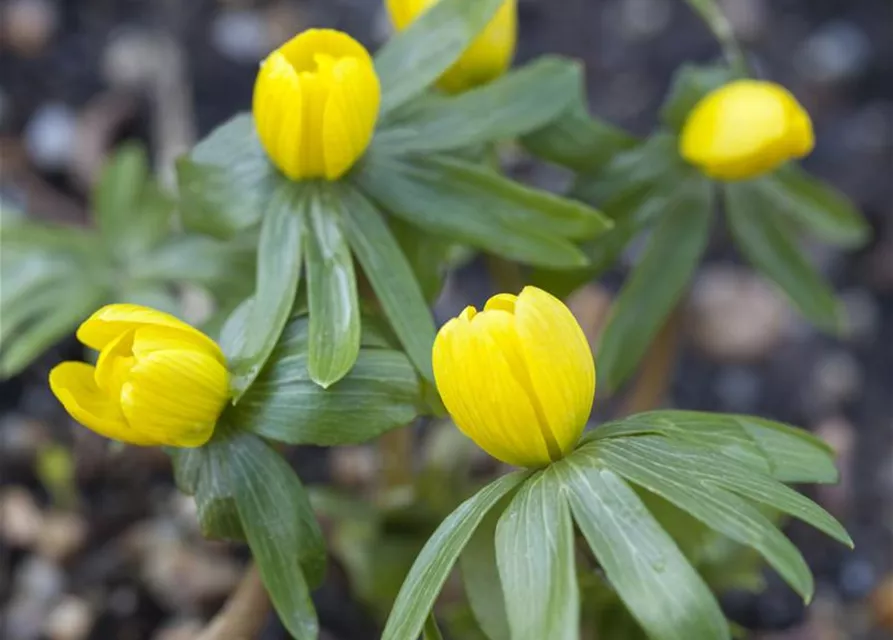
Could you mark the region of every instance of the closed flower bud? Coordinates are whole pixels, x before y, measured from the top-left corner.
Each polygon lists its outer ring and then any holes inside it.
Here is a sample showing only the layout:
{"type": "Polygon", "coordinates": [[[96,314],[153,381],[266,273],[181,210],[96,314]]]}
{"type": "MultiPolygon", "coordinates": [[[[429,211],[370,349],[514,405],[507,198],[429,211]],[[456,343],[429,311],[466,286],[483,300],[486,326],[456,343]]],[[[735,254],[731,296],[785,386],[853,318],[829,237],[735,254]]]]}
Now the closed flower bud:
{"type": "Polygon", "coordinates": [[[337,179],[347,172],[365,151],[371,141],[380,106],[380,86],[370,55],[363,46],[345,33],[328,29],[310,29],[296,36],[274,51],[262,62],[255,84],[253,98],[253,113],[259,138],[270,159],[288,177],[296,180],[314,178],[337,179]]]}
{"type": "Polygon", "coordinates": [[[52,391],[74,419],[102,436],[135,445],[154,446],[197,447],[208,441],[212,434],[218,417],[229,397],[229,376],[224,355],[218,345],[203,333],[170,315],[138,305],[112,304],[97,311],[78,328],[77,337],[85,345],[100,352],[95,366],[80,362],[63,362],[51,370],[49,380],[52,391]]]}
{"type": "Polygon", "coordinates": [[[711,177],[729,181],[753,178],[771,171],[790,159],[804,157],[813,149],[814,141],[812,126],[809,116],[793,95],[782,86],[770,82],[751,80],[737,80],[714,90],[697,103],[686,120],[680,137],[680,152],[682,157],[711,177]]]}
{"type": "Polygon", "coordinates": [[[499,294],[491,298],[480,313],[470,306],[443,326],[436,338],[433,349],[433,366],[437,387],[445,405],[460,430],[496,459],[521,467],[540,467],[565,456],[573,449],[583,430],[591,410],[595,389],[595,369],[590,347],[580,327],[567,307],[553,296],[537,288],[528,286],[519,295],[499,294]]]}
{"type": "MultiPolygon", "coordinates": [[[[516,0],[505,0],[482,32],[477,36],[459,59],[438,79],[438,87],[450,93],[459,93],[491,81],[504,73],[510,65],[515,51],[517,32],[516,0]]],[[[438,0],[387,0],[388,11],[397,30],[403,30],[438,0]]]]}

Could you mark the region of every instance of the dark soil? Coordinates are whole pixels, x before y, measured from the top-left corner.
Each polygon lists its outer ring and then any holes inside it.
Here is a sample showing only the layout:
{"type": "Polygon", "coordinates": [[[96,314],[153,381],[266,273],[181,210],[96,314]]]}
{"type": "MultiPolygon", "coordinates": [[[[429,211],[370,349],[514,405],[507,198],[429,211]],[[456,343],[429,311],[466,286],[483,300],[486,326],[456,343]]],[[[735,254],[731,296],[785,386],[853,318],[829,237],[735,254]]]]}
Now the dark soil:
{"type": "MultiPolygon", "coordinates": [[[[765,637],[808,640],[889,638],[876,619],[893,617],[893,602],[876,595],[893,574],[893,69],[893,12],[887,0],[726,0],[725,4],[758,73],[790,86],[813,116],[818,145],[804,166],[848,194],[867,215],[875,231],[871,244],[851,254],[811,246],[859,328],[847,341],[823,337],[796,319],[780,345],[742,365],[694,346],[698,336],[686,334],[670,392],[674,407],[753,413],[815,429],[839,448],[844,481],[840,487],[810,493],[845,522],[857,545],[851,553],[803,526],[788,529],[817,576],[817,599],[809,610],[772,575],[762,595],[730,594],[724,600],[730,617],[765,637]]],[[[25,204],[35,215],[70,221],[84,220],[85,191],[97,153],[79,144],[85,139],[107,145],[128,137],[143,139],[157,159],[170,153],[171,142],[159,130],[207,132],[239,110],[249,109],[256,63],[276,42],[310,25],[346,29],[374,49],[387,34],[379,0],[310,0],[287,2],[140,0],[5,0],[0,5],[0,157],[3,196],[25,204]],[[172,51],[183,60],[183,75],[174,77],[174,92],[160,95],[139,78],[139,64],[162,59],[172,51]],[[80,123],[41,120],[48,107],[61,108],[80,123]]],[[[0,612],[8,626],[19,609],[19,627],[6,627],[10,638],[129,640],[185,638],[222,603],[245,558],[244,551],[199,542],[187,501],[176,494],[164,454],[132,449],[110,455],[102,442],[68,421],[46,387],[47,370],[60,359],[80,357],[73,339],[59,345],[19,377],[0,384],[0,475],[4,491],[21,488],[41,515],[58,511],[35,471],[35,454],[54,441],[73,449],[77,462],[78,517],[87,534],[69,553],[41,551],[36,543],[0,532],[0,612]],[[58,612],[61,593],[86,603],[88,631],[81,635],[52,634],[42,622],[58,612]],[[182,598],[167,597],[179,585],[182,598]]],[[[714,39],[681,0],[521,0],[520,63],[546,52],[575,56],[585,61],[592,108],[596,114],[642,135],[651,129],[673,72],[684,61],[709,61],[719,54],[714,39]]],[[[352,598],[344,579],[335,577],[318,592],[317,601],[325,637],[344,640],[377,638],[372,620],[352,598]]],[[[464,294],[477,304],[490,291],[479,264],[460,271],[441,308],[453,308],[464,294]]],[[[296,455],[301,476],[310,484],[327,477],[325,452],[314,449],[296,455]]],[[[704,270],[737,261],[720,232],[704,270]]],[[[556,185],[554,173],[524,166],[524,175],[546,186],[556,185]]],[[[272,615],[262,638],[287,637],[272,615]]],[[[616,289],[619,274],[611,274],[603,284],[616,289]]]]}

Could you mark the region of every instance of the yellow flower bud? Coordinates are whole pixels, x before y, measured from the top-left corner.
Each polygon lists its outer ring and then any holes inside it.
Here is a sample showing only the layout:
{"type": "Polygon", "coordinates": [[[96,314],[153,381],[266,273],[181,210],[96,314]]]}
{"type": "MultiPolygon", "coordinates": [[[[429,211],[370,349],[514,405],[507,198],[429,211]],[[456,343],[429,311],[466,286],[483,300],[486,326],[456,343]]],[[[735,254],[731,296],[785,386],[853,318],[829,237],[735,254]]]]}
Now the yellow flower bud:
{"type": "Polygon", "coordinates": [[[680,155],[711,177],[722,180],[739,180],[753,178],[771,171],[790,159],[803,157],[813,150],[814,142],[812,126],[809,116],[793,95],[782,86],[770,82],[751,80],[737,80],[714,90],[697,103],[686,120],[680,138],[680,155]]]}
{"type": "Polygon", "coordinates": [[[370,55],[363,46],[345,33],[329,29],[310,29],[296,36],[274,51],[262,62],[255,84],[253,98],[253,113],[259,138],[270,159],[290,179],[324,178],[334,180],[345,174],[365,151],[371,141],[380,106],[380,86],[370,55]]]}
{"type": "MultiPolygon", "coordinates": [[[[517,32],[517,17],[516,0],[505,0],[482,32],[477,36],[459,59],[438,79],[438,87],[450,93],[459,93],[491,81],[504,73],[510,65],[515,51],[517,32]]],[[[387,0],[387,8],[396,29],[403,30],[438,0],[387,0]]]]}
{"type": "Polygon", "coordinates": [[[62,362],[50,372],[49,380],[52,391],[73,418],[100,435],[131,444],[147,446],[163,445],[182,447],[198,447],[210,439],[218,417],[229,397],[229,377],[225,358],[219,346],[203,333],[170,315],[138,305],[112,304],[97,311],[78,328],[77,337],[85,345],[100,352],[96,366],[80,362],[62,362]]]}
{"type": "Polygon", "coordinates": [[[591,410],[595,389],[595,366],[589,345],[575,318],[562,302],[544,291],[528,285],[519,295],[499,294],[491,298],[480,313],[470,306],[442,327],[433,345],[433,365],[436,383],[445,406],[462,432],[495,458],[510,464],[526,467],[539,467],[561,458],[571,451],[580,437],[591,410]]]}

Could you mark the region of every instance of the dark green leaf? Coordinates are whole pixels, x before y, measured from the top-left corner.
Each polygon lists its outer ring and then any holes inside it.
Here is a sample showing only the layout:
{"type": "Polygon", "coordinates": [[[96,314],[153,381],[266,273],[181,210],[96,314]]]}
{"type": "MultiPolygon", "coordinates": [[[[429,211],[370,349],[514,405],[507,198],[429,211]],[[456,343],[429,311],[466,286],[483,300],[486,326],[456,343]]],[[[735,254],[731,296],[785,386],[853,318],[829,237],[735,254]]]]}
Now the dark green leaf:
{"type": "Polygon", "coordinates": [[[317,617],[310,596],[310,586],[320,583],[325,571],[325,549],[322,535],[301,482],[282,458],[259,439],[249,434],[234,437],[226,453],[231,469],[231,483],[240,519],[261,577],[279,616],[289,633],[299,640],[315,640],[318,633],[317,617]]]}
{"type": "Polygon", "coordinates": [[[732,539],[756,549],[808,603],[813,593],[813,580],[808,566],[795,546],[753,505],[720,488],[693,480],[689,468],[680,466],[663,455],[666,439],[662,436],[642,436],[629,438],[614,438],[587,445],[573,455],[586,455],[593,464],[608,468],[630,481],[663,497],[710,527],[732,539]]]}
{"type": "Polygon", "coordinates": [[[276,440],[296,444],[337,445],[364,442],[388,430],[406,425],[416,417],[421,403],[418,380],[414,369],[403,353],[384,349],[362,348],[354,367],[343,379],[324,390],[312,381],[307,370],[307,317],[294,319],[287,328],[263,371],[232,411],[233,421],[237,427],[276,440]]]}
{"type": "MultiPolygon", "coordinates": [[[[46,315],[36,318],[25,328],[13,336],[7,336],[8,327],[4,327],[3,334],[4,347],[0,359],[0,378],[10,377],[20,372],[42,353],[66,336],[74,332],[78,325],[101,305],[107,294],[104,289],[96,287],[88,281],[75,284],[70,283],[62,289],[54,288],[52,304],[46,311],[46,315]]],[[[13,319],[4,317],[4,323],[13,319]]]]}
{"type": "Polygon", "coordinates": [[[346,203],[341,202],[337,190],[319,188],[308,211],[308,232],[306,236],[306,258],[309,317],[308,373],[313,381],[325,388],[344,377],[356,361],[360,346],[360,318],[356,279],[350,250],[343,230],[344,220],[342,210],[346,203]]]}
{"type": "Polygon", "coordinates": [[[861,214],[843,194],[808,174],[794,164],[788,164],[756,182],[756,188],[762,191],[766,202],[821,239],[845,247],[860,247],[867,241],[871,232],[870,226],[861,214]]]}
{"type": "Polygon", "coordinates": [[[463,584],[469,604],[477,623],[489,640],[510,640],[509,627],[502,586],[496,559],[495,537],[497,524],[501,515],[510,502],[511,491],[488,512],[468,541],[459,557],[459,566],[463,584]]]}
{"type": "Polygon", "coordinates": [[[633,490],[613,471],[582,463],[571,456],[553,465],[551,469],[564,485],[575,520],[610,582],[629,610],[654,640],[722,639],[730,637],[727,623],[711,591],[681,553],[673,541],[649,513],[633,490]]]}
{"type": "Polygon", "coordinates": [[[498,140],[510,139],[544,125],[556,118],[559,114],[578,93],[582,82],[580,64],[575,61],[551,56],[547,56],[481,87],[451,98],[443,98],[416,112],[412,118],[400,122],[377,134],[375,143],[378,148],[391,150],[396,153],[419,152],[427,153],[453,150],[498,140]]]}
{"type": "Polygon", "coordinates": [[[144,148],[137,144],[124,144],[116,151],[103,169],[93,197],[93,211],[97,226],[106,244],[120,256],[130,256],[147,248],[167,231],[174,205],[173,201],[151,182],[148,160],[144,148]]]}
{"type": "Polygon", "coordinates": [[[270,163],[257,137],[251,114],[239,114],[217,128],[207,137],[198,143],[188,155],[180,158],[177,163],[177,169],[181,211],[184,223],[188,228],[223,238],[227,238],[257,223],[278,183],[285,180],[270,163]]]}
{"type": "Polygon", "coordinates": [[[194,496],[202,535],[207,538],[224,540],[245,541],[245,537],[230,484],[230,469],[226,459],[227,445],[221,443],[222,438],[214,438],[203,447],[188,449],[172,448],[168,451],[172,459],[175,479],[179,489],[185,493],[194,496]]]}
{"type": "Polygon", "coordinates": [[[738,415],[733,417],[740,426],[755,440],[770,463],[772,476],[780,481],[788,483],[835,483],[840,478],[834,463],[835,452],[827,443],[805,431],[791,426],[751,416],[738,415]]]}
{"type": "Polygon", "coordinates": [[[480,31],[485,27],[501,4],[503,0],[441,0],[425,10],[423,14],[404,30],[392,37],[375,55],[375,67],[381,84],[381,117],[422,92],[447,70],[461,55],[480,31]]]}
{"type": "Polygon", "coordinates": [[[387,225],[409,264],[423,294],[425,300],[429,304],[433,304],[439,295],[443,286],[445,274],[453,245],[450,241],[424,232],[401,219],[393,217],[387,220],[387,225]]]}
{"type": "Polygon", "coordinates": [[[568,505],[561,491],[561,484],[553,471],[547,469],[525,482],[500,518],[495,541],[499,573],[503,587],[512,640],[574,640],[579,637],[580,601],[575,569],[573,524],[568,505]]]}
{"type": "Polygon", "coordinates": [[[370,154],[357,177],[362,189],[391,213],[428,232],[464,242],[510,259],[557,268],[583,266],[586,261],[578,249],[560,236],[595,235],[611,226],[600,214],[584,205],[518,185],[486,169],[458,160],[441,157],[414,158],[410,161],[370,154]]]}
{"type": "Polygon", "coordinates": [[[660,117],[663,124],[676,131],[681,130],[688,115],[697,102],[712,90],[735,79],[736,75],[729,67],[721,65],[707,66],[701,66],[685,64],[675,74],[667,99],[661,109],[660,117]]]}
{"type": "MultiPolygon", "coordinates": [[[[344,191],[345,214],[350,223],[345,226],[349,242],[393,329],[409,357],[425,378],[432,380],[431,351],[435,335],[434,322],[420,287],[406,258],[381,215],[367,199],[353,188],[348,187],[344,191]]],[[[426,256],[430,262],[434,256],[426,256]]]]}
{"type": "MultiPolygon", "coordinates": [[[[659,457],[660,465],[685,471],[690,482],[709,484],[797,518],[811,525],[844,544],[852,547],[852,541],[841,525],[822,508],[772,477],[706,446],[673,438],[655,438],[648,435],[628,439],[630,447],[636,449],[643,456],[659,457]],[[634,444],[646,437],[647,448],[634,444]]],[[[594,447],[603,446],[599,443],[592,443],[594,447]]]]}
{"type": "Polygon", "coordinates": [[[250,247],[241,242],[223,242],[206,236],[196,235],[180,235],[171,237],[130,266],[130,275],[135,279],[186,282],[204,285],[224,285],[230,290],[246,295],[250,294],[253,288],[257,241],[250,247]]]}
{"type": "Polygon", "coordinates": [[[694,171],[682,161],[677,151],[678,140],[676,136],[660,132],[639,143],[617,153],[597,172],[578,176],[572,195],[588,202],[603,206],[606,214],[615,220],[621,219],[625,211],[641,207],[649,202],[644,196],[652,191],[659,190],[666,192],[667,188],[689,179],[694,171]]]}
{"type": "Polygon", "coordinates": [[[499,478],[465,501],[444,520],[428,541],[416,559],[399,592],[382,634],[382,640],[405,640],[418,637],[426,618],[432,607],[457,558],[481,521],[495,504],[505,495],[529,476],[529,472],[517,471],[499,478]]]}
{"type": "Polygon", "coordinates": [[[553,121],[540,129],[523,137],[521,142],[530,152],[539,157],[582,173],[595,172],[620,151],[635,144],[636,140],[624,131],[600,120],[594,119],[589,113],[583,85],[578,86],[576,97],[568,108],[553,121]]]}
{"type": "Polygon", "coordinates": [[[259,241],[256,288],[248,322],[248,331],[241,351],[230,363],[232,389],[236,402],[259,373],[274,347],[287,321],[294,302],[300,277],[302,237],[304,233],[305,214],[310,196],[309,192],[298,183],[282,182],[274,193],[264,216],[259,241]]]}
{"type": "Polygon", "coordinates": [[[838,332],[841,328],[840,310],[831,288],[800,251],[789,229],[779,217],[777,212],[768,207],[762,193],[749,183],[730,183],[725,186],[727,220],[737,246],[753,265],[781,288],[805,317],[820,328],[829,332],[838,332]]]}
{"type": "Polygon", "coordinates": [[[598,352],[600,385],[613,392],[632,375],[651,342],[689,283],[707,244],[712,216],[712,186],[707,180],[694,179],[679,185],[677,195],[667,206],[655,228],[641,260],[631,274],[614,303],[608,323],[600,341],[598,352]]]}

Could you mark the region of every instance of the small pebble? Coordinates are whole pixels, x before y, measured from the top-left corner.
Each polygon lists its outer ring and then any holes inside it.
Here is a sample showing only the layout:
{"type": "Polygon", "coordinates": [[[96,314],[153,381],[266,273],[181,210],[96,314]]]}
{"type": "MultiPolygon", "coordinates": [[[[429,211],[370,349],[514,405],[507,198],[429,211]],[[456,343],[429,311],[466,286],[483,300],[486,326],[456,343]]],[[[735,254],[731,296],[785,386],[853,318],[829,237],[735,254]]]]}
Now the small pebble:
{"type": "Polygon", "coordinates": [[[865,597],[874,587],[877,582],[877,572],[872,563],[863,558],[849,556],[840,570],[839,583],[843,597],[851,599],[860,599],[865,597]]]}
{"type": "Polygon", "coordinates": [[[873,616],[880,628],[889,631],[893,631],[893,574],[889,574],[884,579],[871,594],[870,601],[873,616]]]}
{"type": "Polygon", "coordinates": [[[844,309],[848,339],[865,344],[872,344],[878,333],[881,320],[881,313],[874,295],[868,289],[851,289],[841,293],[839,297],[844,309]]]}
{"type": "Polygon", "coordinates": [[[87,539],[88,527],[82,516],[76,513],[59,511],[51,511],[44,514],[42,526],[37,537],[37,542],[36,546],[38,554],[48,559],[58,562],[63,562],[72,556],[82,548],[87,539]]]}
{"type": "Polygon", "coordinates": [[[194,640],[204,627],[201,620],[186,618],[188,619],[176,620],[172,623],[165,625],[153,634],[152,640],[194,640]]]}
{"type": "Polygon", "coordinates": [[[662,33],[669,25],[673,11],[673,3],[667,0],[622,0],[619,4],[611,7],[612,13],[619,14],[618,21],[622,36],[626,39],[632,41],[648,40],[662,33]]]}
{"type": "Polygon", "coordinates": [[[871,43],[867,36],[858,26],[844,20],[834,20],[824,25],[813,33],[794,55],[795,66],[799,68],[801,74],[819,83],[832,84],[855,78],[865,70],[871,58],[871,43]]]}
{"type": "Polygon", "coordinates": [[[360,446],[347,446],[331,449],[329,460],[333,481],[340,486],[360,488],[372,484],[379,473],[379,461],[375,451],[368,447],[360,446]]]}
{"type": "Polygon", "coordinates": [[[55,3],[45,0],[8,0],[0,6],[0,28],[3,42],[15,53],[22,56],[34,56],[39,54],[43,51],[58,26],[58,15],[55,3]]]}
{"type": "Polygon", "coordinates": [[[823,404],[829,407],[835,407],[853,400],[857,397],[862,386],[863,378],[859,364],[855,358],[850,352],[842,350],[835,350],[825,355],[817,362],[813,375],[814,397],[823,404]]]}
{"type": "Polygon", "coordinates": [[[25,148],[32,162],[39,168],[46,171],[59,171],[65,168],[72,157],[77,117],[67,105],[60,103],[47,103],[38,108],[27,122],[23,133],[25,148]]]}
{"type": "Polygon", "coordinates": [[[719,265],[706,267],[695,281],[690,300],[691,335],[695,344],[708,355],[719,361],[744,363],[760,361],[772,353],[789,331],[792,317],[786,302],[770,284],[747,269],[732,266],[719,265]]]}
{"type": "Polygon", "coordinates": [[[748,368],[737,366],[723,368],[715,377],[715,390],[723,404],[723,410],[731,412],[744,412],[752,409],[758,401],[762,391],[762,384],[759,376],[748,368]]]}
{"type": "Polygon", "coordinates": [[[258,12],[246,10],[235,10],[222,12],[213,20],[211,27],[211,40],[214,47],[224,56],[236,62],[248,63],[260,61],[272,48],[267,27],[262,15],[258,12]]]}
{"type": "Polygon", "coordinates": [[[95,620],[95,613],[87,602],[80,598],[69,595],[62,599],[50,613],[46,621],[44,632],[48,640],[83,640],[88,637],[95,620]]]}
{"type": "Polygon", "coordinates": [[[43,515],[30,492],[23,487],[13,486],[5,489],[0,496],[0,539],[7,545],[17,548],[30,548],[35,542],[40,534],[43,521],[43,515]]]}

